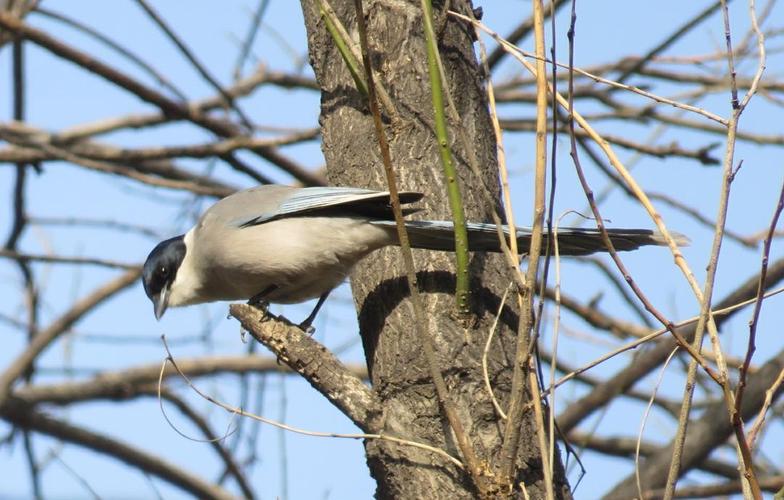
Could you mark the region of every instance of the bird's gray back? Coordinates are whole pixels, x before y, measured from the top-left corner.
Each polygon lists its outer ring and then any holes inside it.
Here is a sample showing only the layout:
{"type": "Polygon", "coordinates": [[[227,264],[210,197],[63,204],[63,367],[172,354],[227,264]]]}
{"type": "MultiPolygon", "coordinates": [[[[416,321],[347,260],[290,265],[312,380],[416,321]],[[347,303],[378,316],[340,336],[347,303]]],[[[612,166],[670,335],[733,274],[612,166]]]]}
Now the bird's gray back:
{"type": "Polygon", "coordinates": [[[205,212],[200,219],[198,225],[199,231],[208,229],[215,223],[230,227],[238,227],[243,223],[254,218],[277,212],[282,202],[288,198],[297,188],[279,185],[263,185],[235,193],[218,201],[205,212]]]}

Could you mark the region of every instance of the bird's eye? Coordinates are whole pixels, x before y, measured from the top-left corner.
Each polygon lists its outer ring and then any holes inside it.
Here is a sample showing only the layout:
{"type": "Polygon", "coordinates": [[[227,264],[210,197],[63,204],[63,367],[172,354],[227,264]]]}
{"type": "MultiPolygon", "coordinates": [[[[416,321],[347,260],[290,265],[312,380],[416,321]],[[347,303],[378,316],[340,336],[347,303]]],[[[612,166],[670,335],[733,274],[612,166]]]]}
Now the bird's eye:
{"type": "Polygon", "coordinates": [[[165,266],[161,266],[160,268],[159,266],[158,273],[159,275],[164,276],[167,274],[167,269],[165,266]]]}

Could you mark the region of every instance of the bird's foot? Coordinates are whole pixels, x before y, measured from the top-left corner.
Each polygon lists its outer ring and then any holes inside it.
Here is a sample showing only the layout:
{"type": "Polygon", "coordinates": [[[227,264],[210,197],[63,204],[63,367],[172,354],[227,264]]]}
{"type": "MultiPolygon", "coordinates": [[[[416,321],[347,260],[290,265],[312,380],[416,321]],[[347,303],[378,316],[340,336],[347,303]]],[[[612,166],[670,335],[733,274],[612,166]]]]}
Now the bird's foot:
{"type": "Polygon", "coordinates": [[[313,327],[307,319],[306,320],[297,325],[303,332],[311,336],[315,333],[315,327],[313,327]]]}
{"type": "Polygon", "coordinates": [[[269,310],[270,303],[265,300],[256,301],[254,297],[247,302],[247,304],[257,309],[261,312],[266,316],[270,315],[269,310]]]}
{"type": "Polygon", "coordinates": [[[272,315],[268,310],[270,303],[268,299],[271,292],[275,291],[279,287],[276,285],[270,285],[264,290],[250,298],[247,303],[252,306],[258,309],[263,313],[265,317],[272,317],[286,322],[301,329],[305,333],[312,336],[315,331],[312,323],[317,313],[327,296],[328,292],[321,296],[316,306],[309,316],[302,322],[296,325],[291,322],[285,317],[272,315]]]}
{"type": "Polygon", "coordinates": [[[315,333],[315,328],[311,325],[315,319],[317,314],[327,298],[330,292],[328,291],[320,296],[317,303],[312,311],[308,317],[298,325],[300,329],[307,334],[311,336],[315,333]]]}
{"type": "Polygon", "coordinates": [[[284,316],[282,315],[275,316],[273,315],[269,315],[274,317],[278,320],[286,323],[291,326],[295,326],[301,330],[305,333],[312,336],[315,331],[315,327],[311,325],[312,318],[308,318],[304,321],[298,324],[294,323],[284,316]]]}
{"type": "Polygon", "coordinates": [[[250,298],[247,302],[247,304],[261,309],[265,309],[270,305],[269,301],[265,297],[266,293],[262,292],[250,298]]]}
{"type": "Polygon", "coordinates": [[[269,293],[270,289],[269,288],[255,295],[248,300],[247,304],[261,311],[265,316],[269,315],[269,308],[270,302],[266,298],[269,293]]]}
{"type": "Polygon", "coordinates": [[[264,317],[273,316],[269,312],[269,308],[270,302],[268,298],[271,292],[272,292],[278,288],[278,286],[273,284],[269,286],[249,299],[247,304],[259,310],[263,313],[264,317]]]}

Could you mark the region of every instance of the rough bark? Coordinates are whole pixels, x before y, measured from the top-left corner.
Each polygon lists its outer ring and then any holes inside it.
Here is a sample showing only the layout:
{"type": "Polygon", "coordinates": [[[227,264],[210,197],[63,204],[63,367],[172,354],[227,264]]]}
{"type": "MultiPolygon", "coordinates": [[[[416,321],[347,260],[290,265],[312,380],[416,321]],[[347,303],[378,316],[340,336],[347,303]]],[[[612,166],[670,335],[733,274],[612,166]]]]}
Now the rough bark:
{"type": "MultiPolygon", "coordinates": [[[[351,282],[373,389],[382,403],[384,431],[393,435],[433,445],[460,457],[438,403],[413,324],[414,318],[399,252],[394,248],[374,253],[354,270],[351,282]]],[[[472,316],[468,322],[458,318],[455,311],[453,254],[415,251],[418,281],[425,303],[428,332],[434,336],[439,360],[453,400],[480,459],[492,472],[501,443],[503,423],[495,412],[483,383],[481,356],[486,339],[504,291],[510,281],[501,256],[477,253],[471,256],[472,316]]],[[[386,131],[400,188],[426,192],[421,218],[450,219],[450,215],[433,126],[433,115],[421,12],[418,1],[382,0],[363,2],[374,69],[378,79],[389,92],[402,122],[394,125],[387,121],[386,131]]],[[[321,123],[329,183],[386,190],[386,181],[371,117],[365,98],[358,92],[321,18],[316,0],[303,0],[311,63],[322,91],[321,123]]],[[[435,25],[449,86],[463,121],[462,127],[479,162],[483,178],[479,180],[468,168],[465,151],[452,133],[451,140],[456,157],[467,219],[487,222],[494,207],[484,201],[479,185],[488,185],[495,200],[499,199],[494,139],[480,73],[473,50],[471,29],[444,14],[443,3],[435,2],[435,25]]],[[[472,498],[475,494],[466,473],[424,451],[380,441],[367,441],[366,452],[371,474],[377,481],[377,498],[472,498]]],[[[502,406],[506,406],[514,354],[514,326],[518,317],[512,309],[506,309],[489,355],[490,379],[502,406]]],[[[523,482],[531,498],[542,498],[542,474],[532,411],[525,415],[515,483],[523,482]]],[[[331,5],[351,34],[357,40],[353,0],[331,1],[331,5]]],[[[556,459],[556,496],[569,497],[560,460],[556,459]]],[[[452,1],[449,8],[464,11],[472,6],[465,1],[452,1]]]]}

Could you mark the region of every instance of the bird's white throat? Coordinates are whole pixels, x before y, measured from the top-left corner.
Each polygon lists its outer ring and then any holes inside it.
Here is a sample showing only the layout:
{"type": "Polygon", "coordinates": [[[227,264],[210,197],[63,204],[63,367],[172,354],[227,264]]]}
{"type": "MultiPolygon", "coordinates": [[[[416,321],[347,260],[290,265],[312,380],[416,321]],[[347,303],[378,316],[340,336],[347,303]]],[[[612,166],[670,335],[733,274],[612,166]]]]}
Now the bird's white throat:
{"type": "Polygon", "coordinates": [[[168,307],[177,307],[196,303],[200,302],[198,293],[202,286],[203,277],[194,263],[193,247],[194,229],[190,229],[186,234],[183,241],[186,249],[184,257],[179,267],[174,282],[170,285],[168,307]]]}

